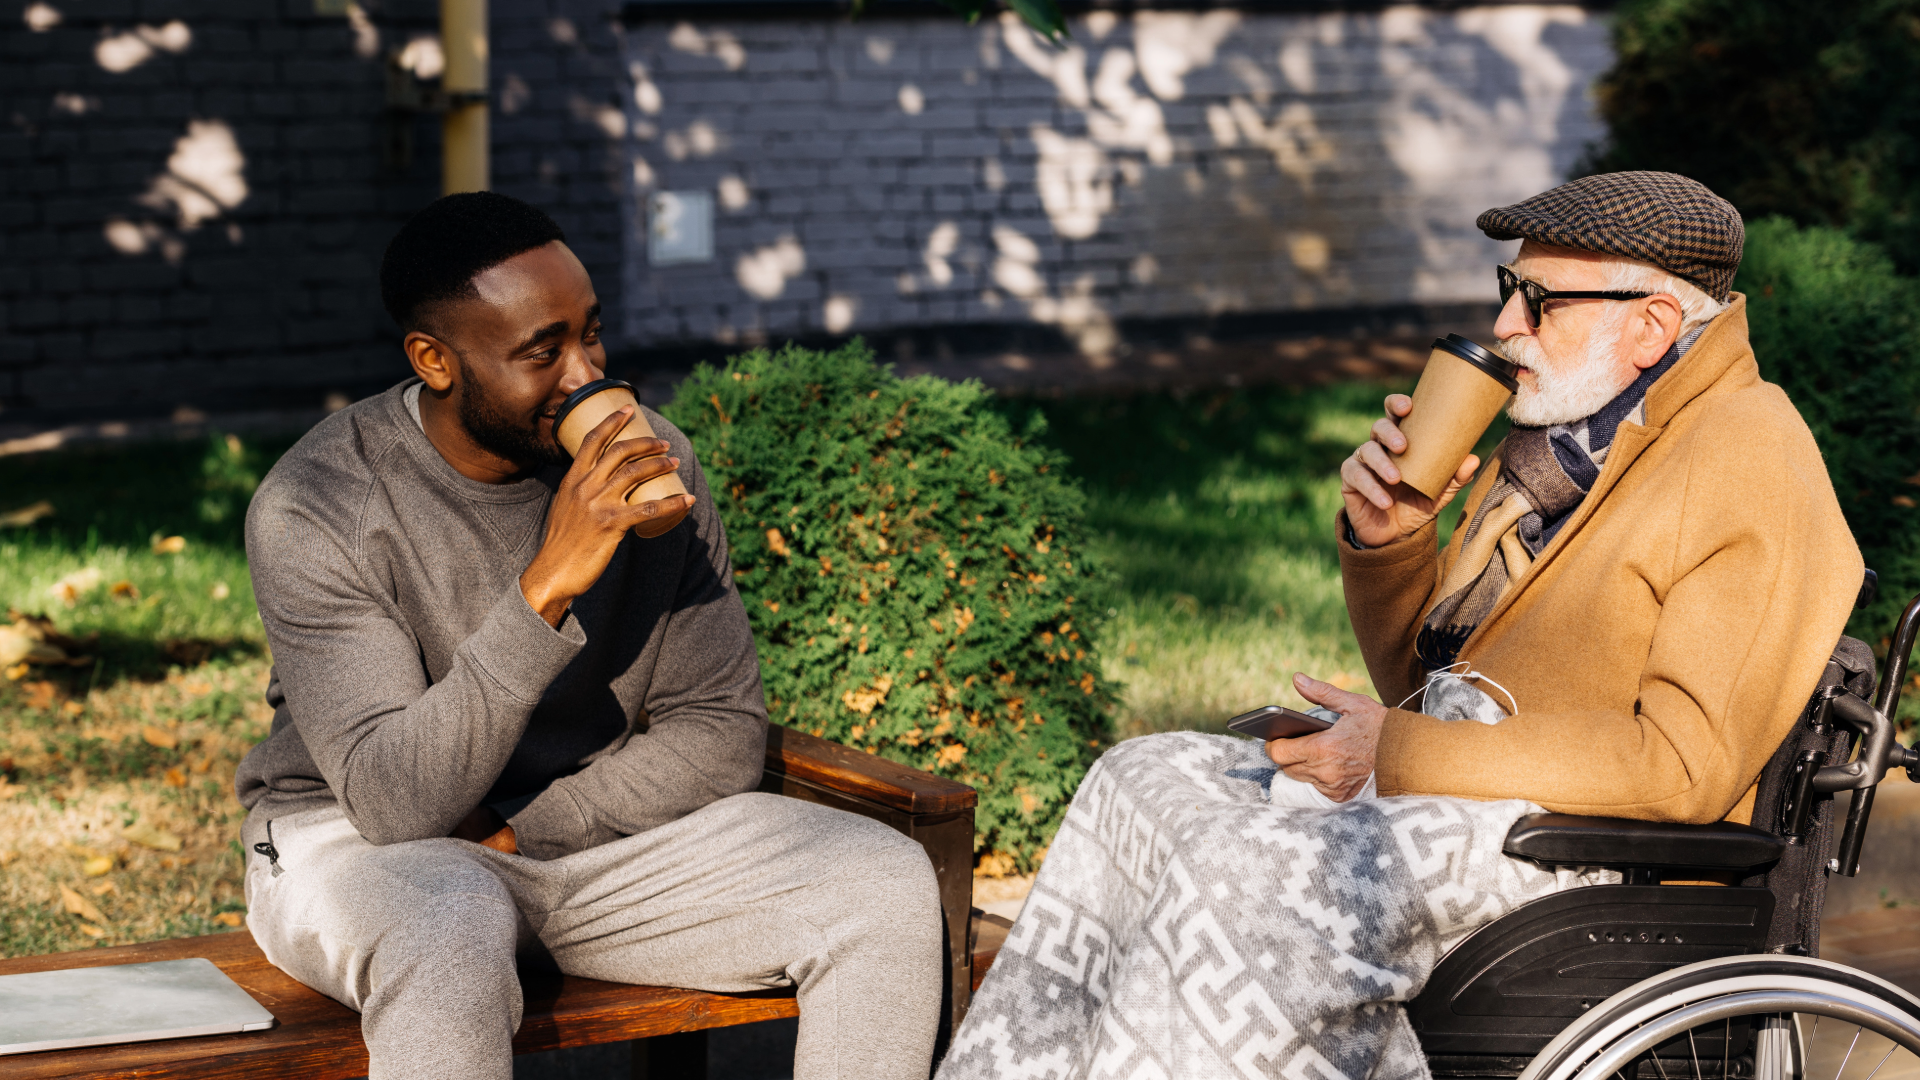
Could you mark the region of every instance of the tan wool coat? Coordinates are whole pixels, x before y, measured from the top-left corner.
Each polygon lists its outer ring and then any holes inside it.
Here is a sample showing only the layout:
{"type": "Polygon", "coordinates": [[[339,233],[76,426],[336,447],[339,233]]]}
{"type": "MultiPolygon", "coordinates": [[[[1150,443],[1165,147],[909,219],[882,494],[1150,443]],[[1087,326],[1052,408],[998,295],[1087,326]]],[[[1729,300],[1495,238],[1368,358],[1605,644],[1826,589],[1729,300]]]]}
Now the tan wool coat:
{"type": "MultiPolygon", "coordinates": [[[[1859,593],[1864,568],[1810,431],[1782,390],[1761,379],[1748,339],[1745,297],[1735,293],[1734,303],[1646,394],[1644,426],[1622,423],[1594,487],[1564,527],[1465,642],[1459,658],[1512,692],[1519,710],[1498,725],[1445,721],[1402,709],[1390,710],[1378,746],[1377,773],[1380,795],[1437,794],[1481,799],[1526,798],[1556,812],[1687,822],[1748,821],[1759,773],[1806,704],[1859,593]]],[[[1364,551],[1339,541],[1348,612],[1376,688],[1389,705],[1411,694],[1424,680],[1413,647],[1421,622],[1464,539],[1460,528],[1443,554],[1431,524],[1403,541],[1364,551]]],[[[1497,475],[1497,450],[1466,497],[1467,521],[1497,475]]]]}

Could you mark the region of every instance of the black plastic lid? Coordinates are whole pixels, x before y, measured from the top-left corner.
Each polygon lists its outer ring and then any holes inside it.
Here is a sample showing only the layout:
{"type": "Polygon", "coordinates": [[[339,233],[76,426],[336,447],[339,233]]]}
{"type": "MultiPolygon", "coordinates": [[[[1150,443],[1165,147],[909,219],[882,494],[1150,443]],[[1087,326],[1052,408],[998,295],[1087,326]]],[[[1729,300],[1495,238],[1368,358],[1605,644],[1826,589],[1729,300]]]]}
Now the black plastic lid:
{"type": "Polygon", "coordinates": [[[1500,382],[1511,393],[1517,393],[1518,385],[1517,379],[1518,365],[1457,334],[1450,334],[1434,341],[1433,348],[1444,350],[1466,361],[1500,382]]]}
{"type": "Polygon", "coordinates": [[[613,379],[599,379],[585,384],[569,395],[557,409],[553,419],[553,427],[554,437],[557,441],[560,427],[570,413],[580,404],[592,396],[609,389],[621,388],[632,392],[634,388],[629,382],[613,379]]]}

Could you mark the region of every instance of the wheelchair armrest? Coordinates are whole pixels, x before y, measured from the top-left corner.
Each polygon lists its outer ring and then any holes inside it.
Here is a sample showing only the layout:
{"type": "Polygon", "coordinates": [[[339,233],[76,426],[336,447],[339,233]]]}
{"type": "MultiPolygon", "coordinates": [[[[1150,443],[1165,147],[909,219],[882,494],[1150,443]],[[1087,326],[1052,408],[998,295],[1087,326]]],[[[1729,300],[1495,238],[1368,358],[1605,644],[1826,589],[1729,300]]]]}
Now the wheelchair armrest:
{"type": "Polygon", "coordinates": [[[1551,864],[1625,868],[1743,870],[1776,862],[1786,847],[1785,840],[1756,827],[1727,822],[1699,825],[1542,813],[1521,818],[1511,829],[1504,843],[1505,853],[1551,864]]]}

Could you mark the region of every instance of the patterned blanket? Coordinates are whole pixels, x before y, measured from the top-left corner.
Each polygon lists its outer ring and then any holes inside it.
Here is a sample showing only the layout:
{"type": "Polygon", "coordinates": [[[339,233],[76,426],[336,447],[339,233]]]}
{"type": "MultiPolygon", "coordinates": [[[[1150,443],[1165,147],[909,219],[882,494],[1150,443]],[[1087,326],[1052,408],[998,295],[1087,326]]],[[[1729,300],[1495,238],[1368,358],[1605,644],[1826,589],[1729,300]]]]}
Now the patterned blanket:
{"type": "Polygon", "coordinates": [[[1550,872],[1501,854],[1502,841],[1515,819],[1537,809],[1524,801],[1480,802],[1434,797],[1385,798],[1321,811],[1279,807],[1268,798],[1276,771],[1256,741],[1194,733],[1170,733],[1123,742],[1099,759],[1079,790],[1015,926],[938,1073],[938,1080],[1285,1077],[1289,1080],[1425,1080],[1429,1073],[1401,1004],[1420,991],[1442,954],[1468,934],[1525,901],[1577,885],[1617,879],[1605,873],[1550,872]]]}

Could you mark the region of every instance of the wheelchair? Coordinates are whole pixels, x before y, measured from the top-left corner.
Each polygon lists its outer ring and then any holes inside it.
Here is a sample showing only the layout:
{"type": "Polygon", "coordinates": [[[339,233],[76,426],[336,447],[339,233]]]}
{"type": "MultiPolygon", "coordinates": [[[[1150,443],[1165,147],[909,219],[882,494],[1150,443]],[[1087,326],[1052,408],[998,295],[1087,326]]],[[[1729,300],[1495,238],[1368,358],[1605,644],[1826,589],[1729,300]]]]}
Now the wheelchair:
{"type": "MultiPolygon", "coordinates": [[[[1478,930],[1444,956],[1424,990],[1406,1006],[1435,1080],[1839,1080],[1853,1062],[1848,1080],[1911,1080],[1920,1073],[1920,999],[1876,976],[1818,958],[1820,919],[1828,874],[1855,875],[1877,785],[1892,767],[1920,780],[1920,754],[1896,741],[1894,721],[1909,657],[1920,629],[1920,597],[1915,597],[1898,620],[1877,690],[1872,652],[1860,641],[1843,637],[1806,709],[1762,773],[1751,824],[1688,825],[1552,814],[1523,817],[1505,838],[1506,853],[1547,865],[1618,869],[1623,883],[1579,888],[1535,900],[1478,930]],[[1834,794],[1853,793],[1836,851],[1833,840],[1834,794]],[[1899,1050],[1906,1059],[1882,1071],[1899,1050]]],[[[1859,604],[1870,602],[1877,582],[1869,570],[1859,604]]]]}

